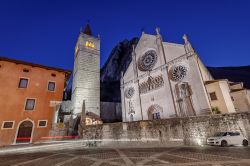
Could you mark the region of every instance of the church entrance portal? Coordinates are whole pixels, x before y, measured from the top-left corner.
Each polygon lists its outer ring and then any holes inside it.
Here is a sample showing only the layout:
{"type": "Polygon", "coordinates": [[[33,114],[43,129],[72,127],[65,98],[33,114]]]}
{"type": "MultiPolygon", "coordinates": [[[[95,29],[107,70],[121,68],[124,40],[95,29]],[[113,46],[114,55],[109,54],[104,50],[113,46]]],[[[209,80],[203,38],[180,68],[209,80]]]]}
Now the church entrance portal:
{"type": "Polygon", "coordinates": [[[148,110],[148,120],[159,119],[161,119],[161,115],[163,111],[163,108],[160,106],[156,104],[155,104],[151,106],[150,106],[148,110]]]}
{"type": "Polygon", "coordinates": [[[32,131],[33,127],[33,123],[31,121],[27,120],[25,121],[24,121],[19,125],[18,132],[16,139],[16,143],[30,143],[31,139],[32,131]]]}

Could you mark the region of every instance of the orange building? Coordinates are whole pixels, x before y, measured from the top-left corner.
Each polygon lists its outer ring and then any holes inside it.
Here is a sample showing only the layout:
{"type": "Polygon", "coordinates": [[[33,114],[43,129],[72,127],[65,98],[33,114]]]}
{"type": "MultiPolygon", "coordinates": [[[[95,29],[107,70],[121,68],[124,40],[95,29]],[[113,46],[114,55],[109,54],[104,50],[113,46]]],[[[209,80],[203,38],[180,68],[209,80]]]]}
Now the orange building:
{"type": "Polygon", "coordinates": [[[22,143],[32,143],[40,140],[44,137],[49,136],[53,121],[55,109],[52,103],[54,103],[62,101],[65,87],[71,73],[70,71],[57,68],[40,65],[12,59],[0,57],[0,128],[0,146],[22,143]]]}

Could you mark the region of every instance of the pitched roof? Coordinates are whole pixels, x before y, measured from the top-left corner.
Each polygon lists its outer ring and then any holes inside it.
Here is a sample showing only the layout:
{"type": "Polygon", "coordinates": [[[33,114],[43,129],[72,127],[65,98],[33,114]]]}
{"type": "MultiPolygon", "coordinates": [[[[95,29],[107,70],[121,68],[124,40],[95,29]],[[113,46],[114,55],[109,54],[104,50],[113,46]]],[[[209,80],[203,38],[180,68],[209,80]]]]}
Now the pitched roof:
{"type": "Polygon", "coordinates": [[[82,32],[85,34],[92,36],[92,32],[90,26],[90,25],[91,24],[87,23],[84,30],[82,32]]]}
{"type": "Polygon", "coordinates": [[[20,64],[27,65],[32,67],[36,67],[43,68],[49,70],[54,70],[56,71],[65,73],[67,80],[70,77],[71,73],[71,71],[69,70],[59,68],[46,66],[45,65],[37,64],[33,63],[20,60],[10,59],[12,58],[2,57],[0,55],[0,61],[4,61],[11,62],[16,64],[20,64]]]}

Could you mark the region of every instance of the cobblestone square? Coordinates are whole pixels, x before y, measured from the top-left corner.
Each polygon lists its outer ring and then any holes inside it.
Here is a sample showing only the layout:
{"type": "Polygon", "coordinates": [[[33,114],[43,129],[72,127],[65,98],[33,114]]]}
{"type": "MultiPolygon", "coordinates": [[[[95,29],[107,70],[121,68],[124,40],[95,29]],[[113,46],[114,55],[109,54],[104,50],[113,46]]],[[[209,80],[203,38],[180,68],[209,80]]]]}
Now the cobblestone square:
{"type": "Polygon", "coordinates": [[[3,166],[51,166],[49,165],[58,166],[127,166],[136,166],[134,165],[143,166],[162,166],[166,165],[173,166],[250,166],[250,147],[215,147],[205,146],[203,147],[166,147],[158,148],[160,147],[150,148],[79,148],[74,148],[65,150],[50,150],[27,152],[24,151],[16,153],[2,153],[0,156],[0,165],[3,166]]]}

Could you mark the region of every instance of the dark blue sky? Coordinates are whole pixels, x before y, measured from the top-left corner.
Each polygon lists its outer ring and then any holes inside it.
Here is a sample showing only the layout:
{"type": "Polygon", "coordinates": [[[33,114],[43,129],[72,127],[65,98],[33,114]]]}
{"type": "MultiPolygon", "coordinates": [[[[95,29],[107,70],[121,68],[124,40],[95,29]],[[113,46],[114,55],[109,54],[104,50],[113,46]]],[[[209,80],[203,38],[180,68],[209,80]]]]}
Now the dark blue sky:
{"type": "Polygon", "coordinates": [[[8,57],[61,68],[72,69],[73,65],[73,59],[74,47],[80,28],[90,19],[92,30],[95,35],[100,34],[101,38],[101,64],[104,64],[113,47],[120,41],[126,39],[130,39],[141,34],[141,30],[143,27],[146,33],[155,33],[155,27],[159,26],[166,41],[182,43],[182,35],[185,33],[189,35],[191,42],[206,65],[211,66],[227,66],[250,65],[250,1],[246,0],[174,0],[170,1],[164,0],[113,0],[90,0],[86,1],[82,0],[21,0],[0,0],[0,56],[8,57]]]}

